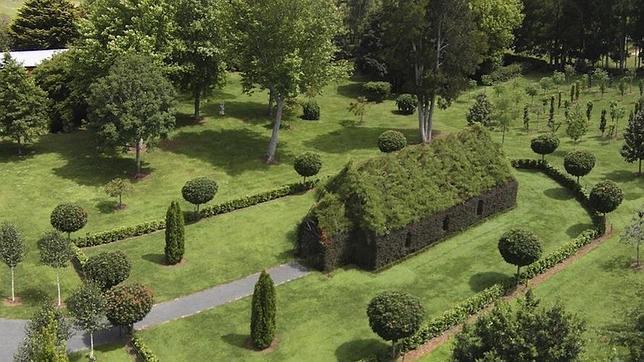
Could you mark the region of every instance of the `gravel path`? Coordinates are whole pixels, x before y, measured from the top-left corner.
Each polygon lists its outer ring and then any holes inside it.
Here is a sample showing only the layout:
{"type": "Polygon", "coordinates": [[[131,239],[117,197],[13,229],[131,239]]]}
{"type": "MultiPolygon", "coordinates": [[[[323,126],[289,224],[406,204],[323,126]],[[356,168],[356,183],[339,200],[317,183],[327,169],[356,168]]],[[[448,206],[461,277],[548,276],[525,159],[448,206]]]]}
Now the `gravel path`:
{"type": "MultiPolygon", "coordinates": [[[[144,320],[135,324],[134,328],[139,330],[193,315],[212,308],[232,302],[251,295],[260,273],[256,273],[247,277],[169,301],[154,305],[151,311],[144,320]]],[[[12,361],[13,356],[24,337],[24,331],[27,320],[14,320],[0,319],[0,361],[6,362],[12,361]]],[[[267,270],[276,285],[282,284],[305,276],[309,273],[308,269],[295,262],[291,262],[267,270]]],[[[119,329],[114,327],[95,334],[94,339],[95,345],[118,343],[124,338],[119,329]]],[[[89,336],[77,330],[68,342],[68,348],[70,352],[89,349],[89,336]]]]}

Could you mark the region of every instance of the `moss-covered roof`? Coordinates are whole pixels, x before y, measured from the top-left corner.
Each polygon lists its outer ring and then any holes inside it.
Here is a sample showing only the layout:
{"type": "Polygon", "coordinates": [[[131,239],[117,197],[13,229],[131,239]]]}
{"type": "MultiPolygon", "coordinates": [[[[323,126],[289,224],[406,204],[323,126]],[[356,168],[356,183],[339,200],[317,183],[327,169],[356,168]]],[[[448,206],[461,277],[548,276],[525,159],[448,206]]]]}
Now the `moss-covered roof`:
{"type": "Polygon", "coordinates": [[[310,212],[316,219],[321,230],[330,236],[349,229],[352,224],[380,235],[402,228],[411,223],[465,201],[512,179],[511,168],[499,145],[492,141],[488,131],[479,126],[473,126],[444,138],[436,139],[429,145],[410,146],[397,153],[383,155],[358,163],[350,163],[325,186],[318,203],[310,212]]]}

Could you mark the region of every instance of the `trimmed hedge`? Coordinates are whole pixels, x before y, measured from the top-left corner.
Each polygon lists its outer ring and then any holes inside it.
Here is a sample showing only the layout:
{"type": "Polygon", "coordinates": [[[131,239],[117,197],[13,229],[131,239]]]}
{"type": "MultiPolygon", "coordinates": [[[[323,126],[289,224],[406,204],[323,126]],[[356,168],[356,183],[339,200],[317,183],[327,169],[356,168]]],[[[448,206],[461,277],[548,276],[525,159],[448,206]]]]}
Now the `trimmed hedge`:
{"type": "MultiPolygon", "coordinates": [[[[256,194],[225,202],[221,204],[204,207],[199,212],[199,217],[192,214],[188,216],[186,221],[195,221],[201,218],[206,218],[230,212],[288,196],[311,190],[319,183],[319,179],[303,182],[288,184],[276,189],[256,194]]],[[[130,238],[141,236],[165,229],[165,220],[156,220],[136,225],[118,228],[103,232],[92,234],[73,240],[75,245],[79,247],[89,247],[106,244],[130,238]]]]}
{"type": "Polygon", "coordinates": [[[82,273],[83,269],[89,258],[87,256],[82,250],[81,248],[76,245],[77,244],[72,243],[71,248],[73,253],[72,262],[78,271],[82,273]]]}
{"type": "Polygon", "coordinates": [[[133,333],[131,340],[131,345],[143,362],[159,362],[158,358],[147,345],[142,338],[138,333],[133,333]]]}
{"type": "MultiPolygon", "coordinates": [[[[512,160],[513,167],[520,169],[531,169],[540,170],[564,187],[570,190],[589,212],[593,218],[594,227],[584,231],[577,237],[567,242],[550,254],[525,268],[521,273],[520,277],[521,281],[527,281],[539,275],[577,253],[581,248],[589,244],[596,238],[605,234],[605,218],[587,208],[587,193],[569,176],[546,162],[527,159],[512,160]]],[[[451,328],[465,322],[469,317],[474,315],[496,302],[515,287],[515,280],[511,279],[504,283],[498,283],[467,299],[433,319],[423,326],[419,332],[413,336],[401,341],[401,351],[406,352],[416,349],[429,340],[442,334],[451,328]]]]}

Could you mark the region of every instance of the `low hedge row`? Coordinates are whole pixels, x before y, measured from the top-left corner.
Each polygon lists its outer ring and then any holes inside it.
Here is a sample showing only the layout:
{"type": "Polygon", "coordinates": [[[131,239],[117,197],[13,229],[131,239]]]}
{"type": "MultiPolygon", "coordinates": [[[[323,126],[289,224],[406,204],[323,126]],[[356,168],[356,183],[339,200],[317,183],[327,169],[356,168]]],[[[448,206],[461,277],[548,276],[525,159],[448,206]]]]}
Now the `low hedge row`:
{"type": "MultiPolygon", "coordinates": [[[[512,290],[516,284],[513,278],[506,283],[498,283],[467,299],[425,324],[418,333],[401,341],[401,351],[406,352],[416,349],[429,340],[442,334],[451,328],[463,323],[470,317],[481,311],[488,306],[496,302],[504,295],[512,290]]],[[[593,218],[594,227],[584,231],[577,237],[567,242],[552,253],[527,267],[521,274],[521,280],[526,281],[539,275],[577,253],[579,249],[590,243],[596,238],[604,234],[605,230],[605,218],[589,210],[593,218]]],[[[588,199],[586,190],[577,184],[574,179],[546,162],[534,160],[512,160],[513,167],[523,169],[534,169],[541,170],[564,187],[568,189],[585,205],[588,199]]]]}
{"type": "Polygon", "coordinates": [[[144,341],[137,333],[133,333],[131,340],[131,345],[143,362],[159,362],[159,359],[145,343],[144,341]]]}
{"type": "Polygon", "coordinates": [[[74,263],[77,268],[77,270],[82,271],[85,265],[88,260],[88,258],[81,248],[76,245],[73,242],[71,246],[73,254],[72,259],[72,263],[74,263]]]}
{"type": "MultiPolygon", "coordinates": [[[[247,196],[220,204],[206,207],[199,211],[199,214],[190,213],[186,218],[188,222],[193,222],[202,218],[206,218],[241,209],[313,189],[319,183],[319,179],[285,185],[276,189],[253,195],[247,196]]],[[[165,220],[156,220],[136,225],[118,228],[103,232],[93,234],[89,234],[84,237],[75,239],[74,242],[78,247],[88,247],[106,244],[130,238],[148,234],[165,229],[165,220]]]]}

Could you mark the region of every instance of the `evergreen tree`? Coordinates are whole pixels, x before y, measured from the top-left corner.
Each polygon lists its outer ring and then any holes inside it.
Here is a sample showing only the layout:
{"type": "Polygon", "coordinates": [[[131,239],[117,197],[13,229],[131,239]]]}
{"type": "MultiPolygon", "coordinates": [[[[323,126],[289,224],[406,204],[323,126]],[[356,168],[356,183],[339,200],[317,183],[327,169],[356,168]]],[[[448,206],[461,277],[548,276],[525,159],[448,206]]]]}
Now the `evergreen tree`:
{"type": "Polygon", "coordinates": [[[592,101],[588,101],[586,111],[586,117],[588,122],[590,123],[592,114],[593,106],[594,106],[592,101]]]}
{"type": "Polygon", "coordinates": [[[580,82],[575,82],[575,101],[577,101],[578,100],[580,96],[580,92],[581,86],[580,82]]]}
{"type": "Polygon", "coordinates": [[[525,107],[524,105],[523,121],[524,127],[526,131],[529,131],[530,125],[529,108],[527,104],[525,107]]]}
{"type": "Polygon", "coordinates": [[[45,106],[47,102],[44,92],[36,86],[33,80],[19,63],[6,52],[0,71],[0,135],[14,140],[18,146],[18,154],[21,154],[22,143],[31,142],[47,131],[47,116],[45,106]]]}
{"type": "Polygon", "coordinates": [[[639,169],[638,174],[642,175],[642,161],[644,158],[644,111],[641,111],[630,120],[627,127],[624,132],[624,144],[620,152],[625,161],[630,163],[635,162],[639,162],[639,169]]]}
{"type": "Polygon", "coordinates": [[[600,123],[599,128],[601,132],[602,136],[604,136],[607,124],[607,120],[606,118],[607,112],[606,110],[602,110],[600,119],[600,123]]]}
{"type": "Polygon", "coordinates": [[[570,94],[570,103],[574,102],[575,98],[575,84],[573,84],[571,85],[570,94]]]}
{"type": "Polygon", "coordinates": [[[40,310],[36,312],[34,316],[27,324],[25,328],[25,338],[14,358],[14,362],[26,362],[41,361],[60,362],[69,361],[66,351],[66,344],[67,340],[70,336],[70,329],[62,309],[57,308],[50,303],[46,302],[40,310]]]}
{"type": "Polygon", "coordinates": [[[274,284],[269,274],[264,271],[262,271],[256,284],[252,299],[251,324],[251,339],[256,348],[261,349],[269,348],[274,338],[276,323],[276,300],[274,284]]]}
{"type": "Polygon", "coordinates": [[[483,93],[476,96],[475,102],[470,109],[466,117],[468,124],[471,125],[475,123],[479,123],[487,127],[491,125],[492,108],[493,108],[491,103],[488,99],[487,95],[483,93]]]}
{"type": "Polygon", "coordinates": [[[9,35],[13,50],[22,50],[58,49],[67,47],[69,43],[77,37],[78,33],[76,25],[77,15],[77,11],[72,3],[68,0],[28,0],[19,10],[16,18],[11,25],[9,35]]]}
{"type": "Polygon", "coordinates": [[[557,107],[558,109],[561,108],[562,102],[562,93],[560,90],[558,93],[558,98],[557,107]]]}
{"type": "Polygon", "coordinates": [[[166,220],[165,239],[166,243],[165,248],[165,254],[166,260],[169,265],[174,265],[178,263],[182,260],[184,253],[184,240],[185,236],[183,215],[178,202],[173,201],[168,210],[166,216],[166,220]]]}
{"type": "Polygon", "coordinates": [[[547,125],[550,130],[554,131],[554,126],[555,128],[554,121],[555,110],[554,105],[554,97],[551,97],[550,102],[550,108],[549,112],[548,121],[547,125]]]}

